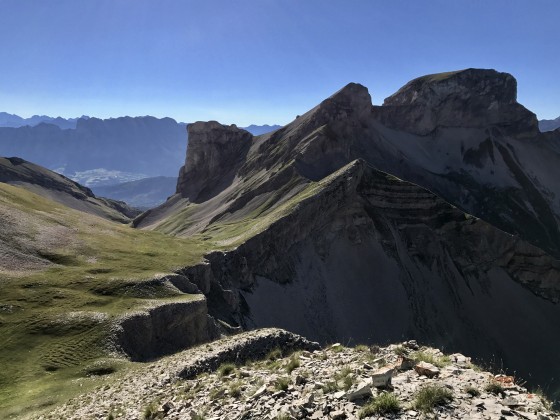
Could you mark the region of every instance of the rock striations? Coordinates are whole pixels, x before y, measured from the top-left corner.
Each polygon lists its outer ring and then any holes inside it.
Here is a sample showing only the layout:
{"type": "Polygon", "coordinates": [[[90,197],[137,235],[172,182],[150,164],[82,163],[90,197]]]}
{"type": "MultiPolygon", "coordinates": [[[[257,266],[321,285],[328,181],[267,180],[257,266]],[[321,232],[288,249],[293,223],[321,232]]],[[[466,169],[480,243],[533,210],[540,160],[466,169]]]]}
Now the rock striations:
{"type": "Polygon", "coordinates": [[[206,262],[180,271],[207,296],[209,313],[224,322],[245,327],[280,326],[323,342],[352,340],[366,342],[396,341],[406,336],[504,364],[537,383],[550,383],[552,393],[560,389],[556,372],[550,372],[557,359],[560,286],[560,188],[557,182],[560,154],[558,132],[539,134],[535,116],[516,101],[516,80],[510,75],[490,70],[469,70],[426,76],[410,82],[379,107],[372,106],[368,89],[354,82],[278,131],[256,137],[234,127],[222,126],[215,122],[193,124],[189,129],[189,143],[186,164],[181,173],[176,195],[159,207],[141,215],[134,225],[180,236],[199,235],[223,250],[207,254],[206,262]]]}

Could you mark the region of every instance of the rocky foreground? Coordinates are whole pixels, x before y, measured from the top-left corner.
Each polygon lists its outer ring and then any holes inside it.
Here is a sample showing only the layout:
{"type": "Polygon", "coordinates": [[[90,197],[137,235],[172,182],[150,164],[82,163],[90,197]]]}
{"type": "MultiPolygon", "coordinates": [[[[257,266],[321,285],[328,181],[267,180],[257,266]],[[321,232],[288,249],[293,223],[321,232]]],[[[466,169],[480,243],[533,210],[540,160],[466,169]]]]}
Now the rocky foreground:
{"type": "Polygon", "coordinates": [[[540,420],[560,418],[542,395],[530,393],[512,377],[485,372],[471,362],[469,358],[460,354],[444,355],[440,350],[419,346],[414,340],[381,348],[377,346],[359,346],[351,348],[336,344],[324,348],[301,337],[279,329],[262,329],[233,336],[185,351],[107,380],[107,385],[74,399],[41,418],[46,419],[292,419],[374,419],[387,418],[418,419],[425,418],[484,419],[515,418],[540,420]]]}

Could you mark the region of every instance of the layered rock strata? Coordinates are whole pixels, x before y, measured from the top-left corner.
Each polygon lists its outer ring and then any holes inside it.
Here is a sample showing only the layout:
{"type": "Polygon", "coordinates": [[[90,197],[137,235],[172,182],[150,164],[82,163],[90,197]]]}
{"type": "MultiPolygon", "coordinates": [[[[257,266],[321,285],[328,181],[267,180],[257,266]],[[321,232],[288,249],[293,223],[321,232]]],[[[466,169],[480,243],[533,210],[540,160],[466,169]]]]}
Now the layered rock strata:
{"type": "Polygon", "coordinates": [[[154,305],[144,310],[126,314],[115,321],[112,330],[112,339],[113,347],[124,354],[132,361],[149,361],[220,337],[220,328],[212,317],[208,316],[206,299],[201,295],[191,300],[162,303],[154,302],[154,305]]]}

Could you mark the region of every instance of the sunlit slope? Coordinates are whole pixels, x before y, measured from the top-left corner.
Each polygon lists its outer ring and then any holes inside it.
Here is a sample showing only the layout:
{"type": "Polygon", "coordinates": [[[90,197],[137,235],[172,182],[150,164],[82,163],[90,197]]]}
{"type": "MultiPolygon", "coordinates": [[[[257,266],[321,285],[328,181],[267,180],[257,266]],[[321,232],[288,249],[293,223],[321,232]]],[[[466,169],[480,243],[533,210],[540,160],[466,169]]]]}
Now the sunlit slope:
{"type": "Polygon", "coordinates": [[[126,312],[151,305],[160,301],[191,299],[190,295],[181,294],[175,289],[145,281],[184,266],[198,262],[206,248],[195,240],[171,238],[160,233],[141,231],[74,210],[20,188],[0,183],[0,282],[1,286],[0,305],[0,416],[55,403],[78,386],[86,386],[91,380],[86,380],[80,385],[70,382],[71,379],[84,378],[105,364],[110,363],[109,370],[116,369],[115,361],[103,361],[111,349],[107,347],[107,339],[112,320],[126,312]]]}
{"type": "Polygon", "coordinates": [[[52,200],[67,207],[114,221],[125,223],[129,222],[131,217],[138,215],[139,211],[126,205],[126,203],[101,197],[96,197],[91,190],[57,173],[40,166],[17,157],[4,158],[0,156],[0,182],[24,188],[47,199],[52,200]]]}

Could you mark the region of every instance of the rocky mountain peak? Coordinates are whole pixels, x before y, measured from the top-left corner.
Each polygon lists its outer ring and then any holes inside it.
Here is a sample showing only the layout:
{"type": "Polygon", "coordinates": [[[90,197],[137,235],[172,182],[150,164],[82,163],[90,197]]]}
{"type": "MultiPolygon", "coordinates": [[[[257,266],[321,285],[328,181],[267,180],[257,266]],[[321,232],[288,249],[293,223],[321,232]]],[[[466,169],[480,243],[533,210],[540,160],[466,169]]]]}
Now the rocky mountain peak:
{"type": "Polygon", "coordinates": [[[203,195],[207,195],[220,186],[233,178],[235,170],[249,149],[253,136],[247,131],[239,128],[235,125],[223,125],[215,121],[197,122],[187,125],[188,137],[188,149],[185,164],[180,171],[176,192],[193,201],[197,200],[203,195]]]}
{"type": "Polygon", "coordinates": [[[517,83],[515,78],[507,73],[503,73],[490,69],[472,69],[427,75],[412,80],[384,101],[384,105],[412,105],[416,104],[435,105],[442,102],[451,95],[467,98],[479,96],[490,102],[496,102],[504,104],[510,104],[515,103],[517,96],[517,83]]]}
{"type": "Polygon", "coordinates": [[[345,119],[350,115],[354,115],[358,117],[371,113],[372,104],[371,97],[367,88],[361,84],[351,82],[322,102],[310,112],[322,120],[329,121],[345,119]]]}
{"type": "Polygon", "coordinates": [[[371,97],[367,88],[361,84],[355,83],[349,83],[341,89],[322,102],[319,106],[325,107],[329,104],[335,104],[341,107],[346,107],[354,110],[355,111],[369,110],[371,107],[371,97]]]}
{"type": "Polygon", "coordinates": [[[479,127],[500,126],[506,134],[520,136],[535,135],[538,129],[538,122],[535,115],[517,102],[517,81],[512,75],[489,69],[471,69],[422,76],[409,82],[394,94],[385,99],[383,107],[376,107],[375,113],[384,124],[392,128],[403,129],[416,134],[427,135],[439,127],[479,127]]]}

